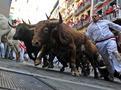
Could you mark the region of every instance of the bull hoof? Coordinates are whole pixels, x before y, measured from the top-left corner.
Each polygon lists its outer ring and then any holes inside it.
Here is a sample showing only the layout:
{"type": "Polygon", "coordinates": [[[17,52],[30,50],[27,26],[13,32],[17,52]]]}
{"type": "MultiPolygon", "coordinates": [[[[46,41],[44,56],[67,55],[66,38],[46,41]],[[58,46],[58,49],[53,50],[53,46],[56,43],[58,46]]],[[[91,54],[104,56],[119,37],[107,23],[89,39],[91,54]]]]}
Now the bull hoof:
{"type": "Polygon", "coordinates": [[[47,68],[49,66],[47,65],[43,65],[42,68],[47,68]]]}
{"type": "Polygon", "coordinates": [[[20,62],[20,60],[16,60],[16,62],[20,62]]]}
{"type": "Polygon", "coordinates": [[[114,78],[104,77],[104,80],[112,82],[114,81],[114,78]]]}
{"type": "Polygon", "coordinates": [[[72,76],[80,76],[79,72],[72,72],[72,76]]]}
{"type": "Polygon", "coordinates": [[[34,66],[38,66],[40,64],[34,64],[34,66]]]}
{"type": "Polygon", "coordinates": [[[71,72],[73,77],[74,75],[75,77],[75,73],[73,72],[71,72]]]}
{"type": "Polygon", "coordinates": [[[88,77],[89,75],[90,74],[84,73],[83,76],[88,77]]]}
{"type": "Polygon", "coordinates": [[[65,70],[65,68],[61,68],[60,71],[60,72],[64,72],[65,70]]]}
{"type": "Polygon", "coordinates": [[[48,69],[48,67],[41,67],[44,69],[48,69]]]}
{"type": "Polygon", "coordinates": [[[98,76],[94,76],[95,80],[96,79],[100,78],[98,76]]]}
{"type": "Polygon", "coordinates": [[[49,64],[48,62],[47,62],[43,64],[42,68],[48,68],[49,64]]]}
{"type": "Polygon", "coordinates": [[[120,81],[121,79],[121,73],[119,73],[115,71],[114,76],[115,77],[119,79],[120,81]]]}
{"type": "Polygon", "coordinates": [[[36,66],[40,64],[41,63],[40,60],[39,61],[38,59],[34,61],[34,65],[36,66]]]}
{"type": "Polygon", "coordinates": [[[99,78],[98,74],[94,74],[94,78],[97,79],[99,78]]]}
{"type": "Polygon", "coordinates": [[[48,68],[54,68],[54,65],[49,65],[48,68]]]}
{"type": "Polygon", "coordinates": [[[119,78],[120,81],[121,79],[121,75],[117,78],[119,78]]]}
{"type": "Polygon", "coordinates": [[[104,80],[109,81],[109,78],[108,77],[104,77],[104,80]]]}
{"type": "Polygon", "coordinates": [[[80,76],[81,75],[78,70],[77,72],[76,70],[75,75],[76,76],[80,76]]]}

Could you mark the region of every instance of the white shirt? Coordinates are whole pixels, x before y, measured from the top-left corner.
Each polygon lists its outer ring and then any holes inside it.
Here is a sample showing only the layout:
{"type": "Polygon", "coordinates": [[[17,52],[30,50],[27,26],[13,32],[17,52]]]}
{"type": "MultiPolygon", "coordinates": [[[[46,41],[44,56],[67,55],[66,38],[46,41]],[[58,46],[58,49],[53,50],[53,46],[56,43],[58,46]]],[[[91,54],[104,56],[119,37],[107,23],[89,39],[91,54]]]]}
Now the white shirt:
{"type": "Polygon", "coordinates": [[[93,22],[88,26],[86,34],[91,40],[92,38],[92,41],[96,42],[94,41],[98,41],[103,40],[109,37],[114,36],[114,34],[110,31],[109,27],[120,32],[121,32],[121,26],[118,25],[110,21],[106,20],[100,20],[95,23],[93,22]]]}

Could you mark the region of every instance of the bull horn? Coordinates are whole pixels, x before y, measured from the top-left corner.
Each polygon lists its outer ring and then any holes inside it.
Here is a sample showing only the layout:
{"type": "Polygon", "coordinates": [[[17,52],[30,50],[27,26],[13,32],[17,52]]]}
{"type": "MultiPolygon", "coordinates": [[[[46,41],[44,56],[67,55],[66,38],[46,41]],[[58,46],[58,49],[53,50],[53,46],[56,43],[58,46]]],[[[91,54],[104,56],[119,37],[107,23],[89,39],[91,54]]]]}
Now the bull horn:
{"type": "Polygon", "coordinates": [[[22,22],[25,24],[28,24],[23,20],[22,18],[22,22]]]}
{"type": "Polygon", "coordinates": [[[47,20],[49,20],[49,16],[48,18],[47,12],[46,14],[45,12],[47,20]]]}
{"type": "Polygon", "coordinates": [[[62,16],[60,12],[59,13],[59,23],[63,23],[62,16]]]}
{"type": "Polygon", "coordinates": [[[30,20],[28,19],[29,24],[31,24],[30,20]]]}
{"type": "Polygon", "coordinates": [[[11,22],[8,21],[9,26],[13,28],[16,28],[16,26],[9,23],[11,22]]]}
{"type": "Polygon", "coordinates": [[[22,22],[30,28],[36,27],[34,26],[37,24],[33,25],[27,24],[22,18],[22,22]]]}

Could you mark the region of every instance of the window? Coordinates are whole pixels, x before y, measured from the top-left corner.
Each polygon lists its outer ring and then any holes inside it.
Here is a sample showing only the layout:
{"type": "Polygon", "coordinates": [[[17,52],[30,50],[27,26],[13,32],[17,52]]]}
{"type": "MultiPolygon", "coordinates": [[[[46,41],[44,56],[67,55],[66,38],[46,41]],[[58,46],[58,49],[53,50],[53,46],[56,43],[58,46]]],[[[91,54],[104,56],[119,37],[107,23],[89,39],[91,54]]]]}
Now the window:
{"type": "Polygon", "coordinates": [[[114,6],[112,5],[116,4],[116,0],[115,0],[109,4],[111,5],[109,6],[114,6]]]}
{"type": "Polygon", "coordinates": [[[102,9],[96,12],[99,14],[102,15],[102,9]]]}
{"type": "Polygon", "coordinates": [[[29,1],[30,0],[27,0],[27,4],[29,1]]]}
{"type": "Polygon", "coordinates": [[[116,4],[121,5],[121,0],[118,0],[118,3],[116,4]]]}
{"type": "Polygon", "coordinates": [[[94,4],[96,4],[101,0],[94,0],[94,4]]]}
{"type": "Polygon", "coordinates": [[[90,17],[90,10],[88,10],[87,13],[90,17]]]}

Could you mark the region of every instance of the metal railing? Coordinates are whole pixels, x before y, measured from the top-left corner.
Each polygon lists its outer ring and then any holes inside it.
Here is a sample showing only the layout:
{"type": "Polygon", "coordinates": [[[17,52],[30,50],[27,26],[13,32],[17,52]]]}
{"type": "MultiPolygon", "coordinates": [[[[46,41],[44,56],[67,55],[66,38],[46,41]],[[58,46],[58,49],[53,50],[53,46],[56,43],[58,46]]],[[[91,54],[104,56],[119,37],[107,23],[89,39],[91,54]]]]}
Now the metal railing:
{"type": "Polygon", "coordinates": [[[85,2],[84,5],[79,6],[75,11],[74,14],[75,16],[79,14],[80,12],[84,11],[87,7],[91,6],[91,2],[89,1],[90,2],[85,2]]]}
{"type": "Polygon", "coordinates": [[[81,20],[76,24],[72,27],[78,30],[86,26],[90,23],[90,17],[89,17],[85,20],[81,21],[81,20]]]}
{"type": "Polygon", "coordinates": [[[103,18],[108,20],[113,21],[119,18],[121,18],[121,10],[116,11],[118,12],[114,12],[104,16],[103,18]]]}

